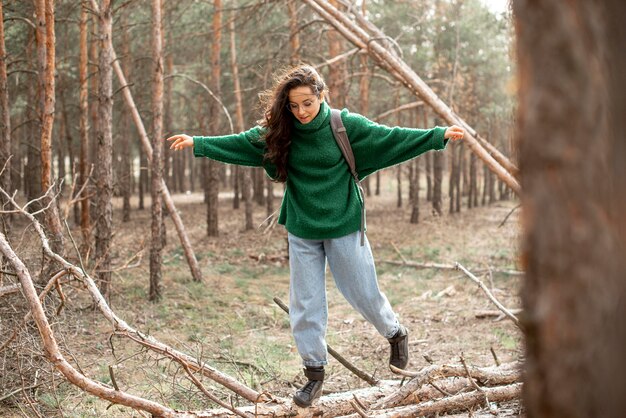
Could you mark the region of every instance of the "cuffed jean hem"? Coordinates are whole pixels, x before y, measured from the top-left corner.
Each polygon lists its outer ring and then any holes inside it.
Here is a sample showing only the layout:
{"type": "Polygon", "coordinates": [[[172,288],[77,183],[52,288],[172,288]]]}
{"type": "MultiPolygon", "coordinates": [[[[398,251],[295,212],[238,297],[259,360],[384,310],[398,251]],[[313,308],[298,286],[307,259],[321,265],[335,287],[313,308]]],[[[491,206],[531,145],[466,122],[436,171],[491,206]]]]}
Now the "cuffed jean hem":
{"type": "Polygon", "coordinates": [[[398,323],[396,323],[396,324],[389,333],[388,333],[383,336],[387,339],[393,338],[396,335],[400,328],[400,324],[398,323]]]}
{"type": "Polygon", "coordinates": [[[324,360],[322,361],[303,361],[303,365],[306,367],[323,367],[327,365],[328,363],[328,361],[324,360]]]}

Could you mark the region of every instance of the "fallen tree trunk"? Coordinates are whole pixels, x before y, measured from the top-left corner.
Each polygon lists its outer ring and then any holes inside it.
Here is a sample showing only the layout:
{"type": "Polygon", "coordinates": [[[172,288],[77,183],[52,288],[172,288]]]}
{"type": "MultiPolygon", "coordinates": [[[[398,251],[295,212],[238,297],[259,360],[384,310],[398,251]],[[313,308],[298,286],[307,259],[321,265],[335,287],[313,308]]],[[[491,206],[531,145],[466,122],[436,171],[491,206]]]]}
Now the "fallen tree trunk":
{"type": "MultiPolygon", "coordinates": [[[[481,405],[485,405],[488,409],[492,409],[491,403],[508,401],[521,398],[522,383],[515,383],[507,386],[488,388],[484,388],[470,392],[451,396],[414,405],[405,406],[381,411],[370,410],[366,412],[368,417],[373,418],[398,418],[424,416],[444,414],[457,411],[472,409],[481,405]]],[[[345,418],[361,418],[360,414],[356,413],[349,415],[343,417],[345,418]]]]}
{"type": "MultiPolygon", "coordinates": [[[[452,111],[408,65],[388,48],[380,44],[380,39],[389,39],[370,22],[367,26],[369,29],[377,32],[377,36],[373,37],[365,30],[328,2],[323,0],[303,0],[324,19],[338,30],[345,38],[356,46],[367,51],[377,64],[388,71],[410,90],[419,97],[449,124],[458,124],[466,129],[465,141],[472,151],[505,183],[519,195],[521,191],[520,185],[511,172],[504,167],[483,147],[475,136],[476,132],[471,126],[452,111]]],[[[510,168],[512,172],[517,172],[516,168],[510,168]]],[[[507,166],[514,167],[510,161],[507,166]]]]}

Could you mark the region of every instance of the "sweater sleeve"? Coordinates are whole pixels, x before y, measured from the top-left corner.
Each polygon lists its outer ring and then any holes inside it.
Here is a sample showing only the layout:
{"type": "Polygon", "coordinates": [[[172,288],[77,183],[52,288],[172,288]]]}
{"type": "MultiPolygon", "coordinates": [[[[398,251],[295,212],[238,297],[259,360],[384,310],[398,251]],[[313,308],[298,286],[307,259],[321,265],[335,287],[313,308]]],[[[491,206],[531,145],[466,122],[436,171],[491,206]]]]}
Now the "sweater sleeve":
{"type": "Polygon", "coordinates": [[[231,164],[246,166],[263,167],[269,176],[273,178],[275,175],[275,166],[264,160],[265,147],[264,134],[264,128],[257,126],[249,130],[241,133],[221,136],[193,136],[194,148],[193,152],[195,157],[206,157],[218,161],[231,164]]]}
{"type": "Polygon", "coordinates": [[[431,129],[419,129],[399,127],[390,127],[376,123],[359,114],[351,113],[344,109],[342,113],[342,118],[348,134],[355,158],[357,171],[361,179],[381,169],[402,163],[430,150],[443,150],[448,142],[444,137],[446,127],[435,127],[431,129]]]}

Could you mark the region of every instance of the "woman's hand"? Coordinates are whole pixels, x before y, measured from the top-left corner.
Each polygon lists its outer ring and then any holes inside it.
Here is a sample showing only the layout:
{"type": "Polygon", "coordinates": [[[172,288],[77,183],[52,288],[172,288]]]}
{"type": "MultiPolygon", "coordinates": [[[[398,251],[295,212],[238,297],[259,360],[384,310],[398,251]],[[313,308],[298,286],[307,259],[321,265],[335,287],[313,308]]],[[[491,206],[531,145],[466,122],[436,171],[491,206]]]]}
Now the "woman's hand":
{"type": "Polygon", "coordinates": [[[177,150],[181,150],[185,148],[194,147],[194,142],[192,137],[188,135],[184,134],[177,134],[166,139],[171,142],[170,149],[177,150]]]}
{"type": "Polygon", "coordinates": [[[446,129],[444,136],[445,139],[459,140],[463,138],[465,133],[464,129],[458,126],[454,125],[452,125],[446,129]]]}

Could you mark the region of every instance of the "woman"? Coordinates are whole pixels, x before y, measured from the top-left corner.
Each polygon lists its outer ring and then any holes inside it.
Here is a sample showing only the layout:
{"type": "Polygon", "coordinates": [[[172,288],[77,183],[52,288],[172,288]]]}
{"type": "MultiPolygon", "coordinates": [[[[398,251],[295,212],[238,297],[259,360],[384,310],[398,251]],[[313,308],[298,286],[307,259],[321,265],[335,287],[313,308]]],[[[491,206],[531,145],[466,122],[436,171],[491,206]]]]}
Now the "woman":
{"type": "MultiPolygon", "coordinates": [[[[264,95],[265,116],[260,125],[240,134],[210,137],[192,137],[182,134],[170,137],[171,149],[178,150],[193,147],[195,157],[206,157],[227,163],[263,167],[272,179],[286,184],[278,222],[288,230],[290,270],[290,323],[295,342],[303,361],[308,382],[294,394],[294,401],[298,406],[307,407],[321,395],[327,356],[325,337],[327,321],[325,267],[327,261],[338,288],[351,305],[390,342],[390,364],[404,370],[408,362],[408,331],[398,321],[386,297],[379,289],[372,253],[368,242],[360,246],[361,208],[363,203],[356,184],[333,136],[330,124],[330,109],[325,100],[327,89],[323,80],[314,68],[304,65],[289,70],[279,76],[273,88],[264,95]]],[[[443,149],[448,139],[462,139],[464,130],[456,126],[423,130],[382,126],[345,109],[340,113],[355,156],[357,173],[361,179],[383,168],[401,163],[431,149],[443,149]]]]}

